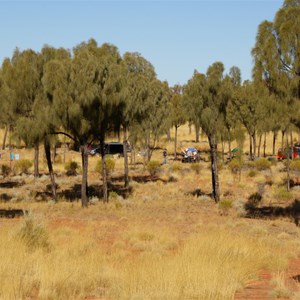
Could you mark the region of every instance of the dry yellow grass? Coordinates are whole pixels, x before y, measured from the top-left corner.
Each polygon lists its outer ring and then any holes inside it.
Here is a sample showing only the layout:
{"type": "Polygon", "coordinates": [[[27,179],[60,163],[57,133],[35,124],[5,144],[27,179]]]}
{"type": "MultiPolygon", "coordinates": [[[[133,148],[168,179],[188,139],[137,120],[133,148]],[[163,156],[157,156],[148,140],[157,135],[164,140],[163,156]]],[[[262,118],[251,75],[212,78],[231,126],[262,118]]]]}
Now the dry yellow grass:
{"type": "Polygon", "coordinates": [[[54,227],[33,217],[33,227],[28,226],[29,220],[19,222],[13,226],[7,224],[1,227],[0,232],[1,245],[0,254],[3,259],[0,262],[0,299],[25,299],[30,297],[40,299],[82,299],[89,297],[108,299],[232,299],[236,290],[241,288],[250,280],[255,278],[261,269],[266,268],[281,271],[286,264],[287,249],[293,249],[291,245],[281,245],[272,237],[254,235],[249,237],[242,232],[238,233],[226,225],[222,227],[199,225],[197,231],[181,240],[172,229],[172,225],[165,229],[152,226],[146,227],[140,223],[120,234],[119,238],[109,247],[103,234],[97,231],[113,224],[113,221],[101,224],[90,219],[78,227],[71,223],[63,223],[54,227]],[[28,235],[19,235],[25,231],[28,235]]]}
{"type": "MultiPolygon", "coordinates": [[[[0,219],[0,244],[5,246],[0,247],[0,299],[158,299],[232,299],[235,291],[257,276],[262,269],[269,269],[280,274],[286,267],[288,259],[298,255],[300,231],[288,218],[278,218],[272,221],[240,218],[239,210],[250,195],[268,180],[269,173],[258,173],[253,177],[247,176],[248,170],[243,170],[240,182],[225,165],[220,173],[221,198],[233,202],[226,216],[222,216],[219,207],[206,195],[198,197],[190,194],[199,188],[206,194],[211,193],[211,176],[208,162],[200,161],[200,175],[188,165],[171,160],[173,143],[167,143],[162,139],[161,146],[169,149],[168,165],[162,166],[158,181],[131,182],[132,192],[125,199],[115,194],[107,205],[97,201],[87,209],[82,209],[79,201],[69,202],[61,196],[59,203],[33,201],[35,192],[45,191],[45,186],[51,182],[46,175],[35,181],[31,176],[12,179],[23,184],[15,189],[1,187],[1,193],[15,196],[14,201],[2,202],[0,208],[22,208],[30,212],[26,219],[0,219]],[[30,233],[25,238],[20,235],[25,229],[30,233]],[[31,232],[27,224],[31,219],[33,228],[31,232]]],[[[274,195],[282,186],[284,174],[279,170],[283,168],[282,162],[272,167],[272,185],[266,185],[262,204],[289,205],[291,200],[274,199],[274,195]]],[[[81,177],[64,177],[64,164],[58,161],[54,165],[60,192],[81,183],[81,177]]],[[[99,158],[95,156],[89,159],[89,183],[100,186],[102,178],[93,170],[99,158]]],[[[179,127],[179,148],[194,145],[187,126],[179,127]]],[[[145,178],[149,173],[139,164],[130,171],[131,176],[145,178]]],[[[115,178],[123,174],[123,158],[116,158],[115,178]]],[[[66,156],[66,161],[73,160],[80,163],[80,154],[70,150],[66,156]]],[[[162,150],[156,150],[153,156],[154,160],[162,161],[162,150]]],[[[22,150],[22,156],[29,159],[34,156],[30,150],[22,150]]],[[[204,137],[197,146],[202,149],[208,148],[204,137]]],[[[41,158],[42,173],[46,172],[46,166],[41,158]]],[[[296,198],[300,193],[295,188],[291,193],[296,198]]]]}

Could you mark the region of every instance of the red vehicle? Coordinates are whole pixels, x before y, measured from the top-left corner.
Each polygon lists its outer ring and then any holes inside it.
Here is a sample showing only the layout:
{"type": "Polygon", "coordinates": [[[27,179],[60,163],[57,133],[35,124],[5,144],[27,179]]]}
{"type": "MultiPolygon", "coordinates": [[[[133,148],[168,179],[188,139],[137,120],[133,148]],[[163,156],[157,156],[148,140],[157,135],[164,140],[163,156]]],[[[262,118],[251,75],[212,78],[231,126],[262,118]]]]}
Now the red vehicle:
{"type": "Polygon", "coordinates": [[[290,159],[294,159],[300,157],[300,144],[296,144],[291,148],[289,148],[287,152],[286,150],[286,149],[279,148],[278,151],[277,155],[277,159],[280,160],[286,159],[286,156],[288,151],[289,157],[290,159]]]}

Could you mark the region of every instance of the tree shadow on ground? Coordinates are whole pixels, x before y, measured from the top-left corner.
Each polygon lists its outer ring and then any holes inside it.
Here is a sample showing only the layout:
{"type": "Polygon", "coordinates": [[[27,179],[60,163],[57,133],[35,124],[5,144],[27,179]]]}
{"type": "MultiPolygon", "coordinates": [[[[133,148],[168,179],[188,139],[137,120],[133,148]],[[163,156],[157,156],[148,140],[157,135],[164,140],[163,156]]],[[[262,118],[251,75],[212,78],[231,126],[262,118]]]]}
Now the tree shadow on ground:
{"type": "Polygon", "coordinates": [[[28,214],[28,211],[20,209],[0,209],[0,218],[9,218],[20,217],[28,214]]]}
{"type": "Polygon", "coordinates": [[[292,277],[292,279],[299,283],[300,281],[300,275],[296,275],[292,277]]]}
{"type": "MultiPolygon", "coordinates": [[[[75,201],[79,201],[81,198],[81,184],[76,184],[71,187],[71,188],[63,190],[57,194],[59,198],[63,198],[71,202],[75,201]]],[[[129,188],[124,187],[124,185],[120,184],[115,184],[109,181],[108,186],[108,193],[114,192],[125,199],[131,194],[132,194],[132,187],[127,187],[129,188]]],[[[95,185],[89,185],[88,188],[88,196],[89,198],[96,197],[100,199],[103,199],[103,185],[99,185],[93,184],[95,185]]]]}
{"type": "Polygon", "coordinates": [[[2,202],[6,202],[10,201],[13,197],[12,196],[7,194],[8,193],[4,193],[0,194],[0,201],[2,202]]]}
{"type": "Polygon", "coordinates": [[[209,197],[213,199],[213,197],[212,193],[207,193],[203,192],[200,188],[198,188],[194,190],[186,193],[186,195],[190,195],[199,197],[204,196],[205,196],[209,197]]]}
{"type": "Polygon", "coordinates": [[[0,184],[0,188],[14,188],[19,187],[25,184],[23,183],[25,182],[12,181],[9,181],[5,182],[1,182],[0,184]]]}
{"type": "Polygon", "coordinates": [[[253,203],[253,199],[248,198],[250,199],[245,203],[245,207],[246,213],[245,217],[249,218],[266,219],[273,219],[281,217],[286,217],[292,219],[297,226],[299,226],[300,224],[300,201],[296,199],[295,201],[288,206],[284,207],[280,206],[266,206],[258,207],[257,208],[256,203],[253,203]]]}

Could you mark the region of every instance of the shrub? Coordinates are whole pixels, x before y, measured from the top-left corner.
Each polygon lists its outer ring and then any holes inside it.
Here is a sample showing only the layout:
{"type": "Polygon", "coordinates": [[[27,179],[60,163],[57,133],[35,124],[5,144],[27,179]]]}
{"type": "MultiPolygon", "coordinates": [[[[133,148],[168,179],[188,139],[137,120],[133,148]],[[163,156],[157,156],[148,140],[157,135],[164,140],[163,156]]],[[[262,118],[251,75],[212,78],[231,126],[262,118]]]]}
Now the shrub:
{"type": "MultiPolygon", "coordinates": [[[[106,165],[106,169],[107,175],[111,175],[113,172],[115,168],[115,160],[113,158],[107,157],[105,159],[106,165]]],[[[100,174],[102,174],[102,159],[99,159],[95,167],[95,171],[100,174]]]]}
{"type": "Polygon", "coordinates": [[[48,249],[50,247],[48,235],[45,229],[42,225],[38,224],[36,224],[32,218],[28,218],[23,225],[18,233],[19,238],[22,240],[29,249],[30,250],[34,250],[39,248],[48,249]]]}
{"type": "Polygon", "coordinates": [[[253,170],[251,170],[248,172],[248,176],[251,177],[255,177],[257,175],[257,171],[253,170]]]}
{"type": "Polygon", "coordinates": [[[112,192],[109,192],[109,198],[112,199],[116,199],[120,196],[114,191],[110,191],[112,192]]]}
{"type": "Polygon", "coordinates": [[[297,172],[298,171],[300,171],[300,159],[295,159],[291,161],[290,164],[290,169],[297,172]]]}
{"type": "Polygon", "coordinates": [[[65,164],[65,168],[68,177],[69,176],[73,176],[77,175],[77,170],[79,166],[77,162],[73,161],[70,161],[65,164]]]}
{"type": "Polygon", "coordinates": [[[22,160],[18,160],[15,162],[15,166],[18,171],[22,173],[28,173],[29,168],[31,168],[33,164],[30,160],[24,159],[20,159],[22,160]]]}
{"type": "Polygon", "coordinates": [[[11,170],[10,166],[6,165],[2,165],[1,168],[1,172],[4,177],[6,177],[10,174],[11,170]]]}
{"type": "Polygon", "coordinates": [[[184,168],[183,167],[181,163],[175,162],[172,164],[171,165],[171,169],[173,172],[180,171],[184,168]]]}
{"type": "Polygon", "coordinates": [[[76,171],[76,170],[78,167],[78,163],[74,161],[70,161],[66,163],[65,166],[65,170],[68,171],[76,171]]]}
{"type": "Polygon", "coordinates": [[[252,194],[251,194],[248,199],[248,200],[257,204],[262,200],[262,195],[260,193],[256,192],[252,194]]]}
{"type": "Polygon", "coordinates": [[[237,159],[232,159],[228,164],[229,169],[230,169],[233,174],[237,174],[242,168],[242,166],[243,162],[241,160],[237,159]]]}
{"type": "Polygon", "coordinates": [[[281,188],[279,188],[276,192],[275,190],[274,196],[276,199],[284,201],[288,201],[292,199],[293,197],[292,193],[285,188],[283,187],[281,188]]]}
{"type": "Polygon", "coordinates": [[[246,167],[250,169],[254,169],[255,167],[255,162],[253,161],[249,161],[246,163],[246,167]]]}
{"type": "Polygon", "coordinates": [[[261,158],[255,161],[255,165],[256,169],[260,171],[265,170],[270,170],[271,166],[271,162],[267,159],[265,158],[261,158]]]}
{"type": "Polygon", "coordinates": [[[271,176],[267,176],[266,174],[265,179],[265,183],[270,186],[274,185],[273,184],[273,177],[271,176]]]}
{"type": "Polygon", "coordinates": [[[220,201],[218,207],[219,205],[219,208],[222,212],[226,214],[230,208],[231,209],[233,207],[233,203],[232,200],[228,199],[224,199],[220,201]]]}
{"type": "Polygon", "coordinates": [[[160,170],[161,165],[159,161],[157,161],[153,160],[153,161],[148,162],[147,167],[147,169],[151,176],[154,176],[158,174],[160,170]]]}

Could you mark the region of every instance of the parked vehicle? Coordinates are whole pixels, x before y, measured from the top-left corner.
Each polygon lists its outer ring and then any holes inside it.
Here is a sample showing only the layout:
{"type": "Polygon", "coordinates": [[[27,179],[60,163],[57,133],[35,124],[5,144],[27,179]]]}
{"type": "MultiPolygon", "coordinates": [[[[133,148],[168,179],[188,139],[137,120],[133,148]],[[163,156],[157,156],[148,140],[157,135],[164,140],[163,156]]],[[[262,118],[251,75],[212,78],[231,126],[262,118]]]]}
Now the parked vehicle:
{"type": "Polygon", "coordinates": [[[277,154],[277,158],[278,160],[282,160],[287,158],[287,153],[290,159],[294,159],[300,157],[300,144],[296,143],[291,149],[291,147],[287,149],[285,147],[284,149],[280,148],[278,150],[277,154]]]}
{"type": "Polygon", "coordinates": [[[200,159],[199,153],[198,152],[196,148],[185,148],[183,151],[183,155],[182,162],[185,163],[194,163],[199,161],[200,159]]]}
{"type": "MultiPolygon", "coordinates": [[[[104,150],[105,150],[105,154],[112,154],[110,155],[118,154],[121,156],[123,156],[124,150],[123,143],[115,142],[111,142],[109,143],[105,143],[104,150]]],[[[97,146],[92,148],[89,152],[90,155],[100,154],[101,153],[101,149],[100,145],[97,146]]],[[[131,152],[131,148],[128,144],[127,147],[127,152],[131,152]]]]}

